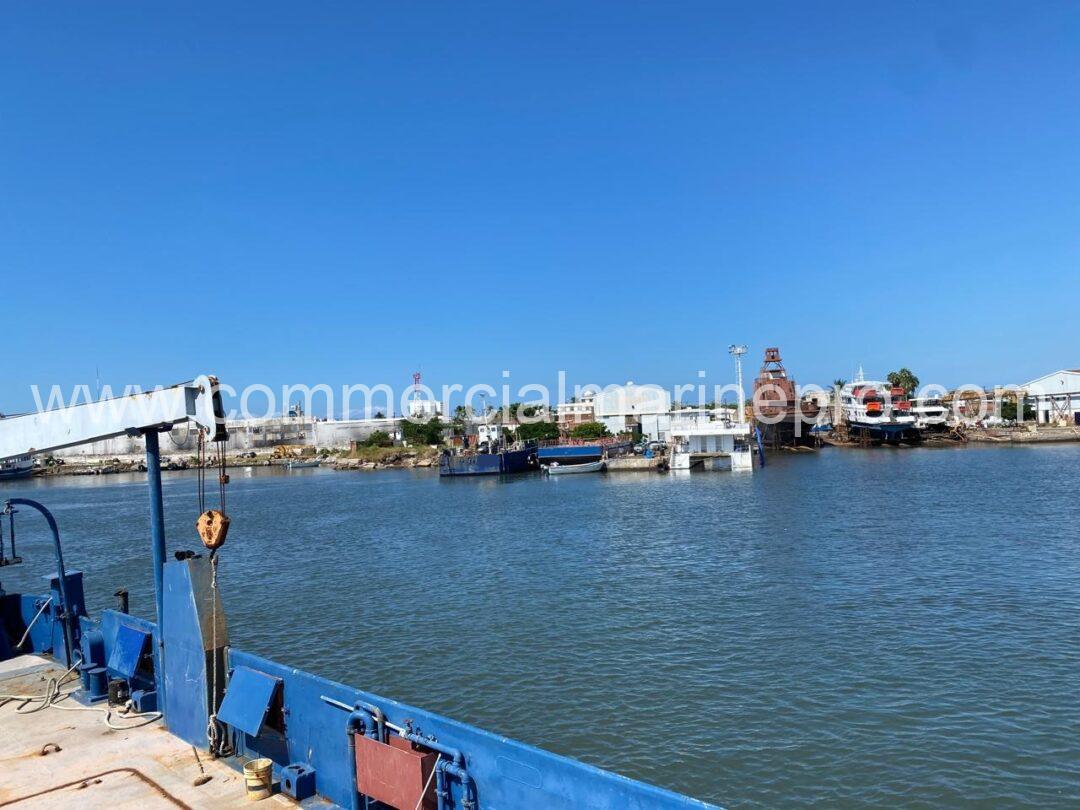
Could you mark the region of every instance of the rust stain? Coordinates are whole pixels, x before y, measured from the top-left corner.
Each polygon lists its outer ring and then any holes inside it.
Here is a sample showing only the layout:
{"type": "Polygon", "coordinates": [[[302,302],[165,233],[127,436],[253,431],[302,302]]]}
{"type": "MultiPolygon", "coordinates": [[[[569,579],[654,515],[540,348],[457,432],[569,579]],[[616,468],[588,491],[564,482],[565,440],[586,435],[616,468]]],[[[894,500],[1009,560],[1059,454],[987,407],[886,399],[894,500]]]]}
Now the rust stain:
{"type": "Polygon", "coordinates": [[[126,774],[134,776],[152,789],[155,793],[181,810],[192,810],[192,808],[167,791],[159,784],[137,769],[127,767],[112,769],[84,777],[34,793],[0,802],[0,807],[5,807],[73,787],[80,789],[86,788],[91,784],[99,784],[102,777],[114,774],[126,774]]]}

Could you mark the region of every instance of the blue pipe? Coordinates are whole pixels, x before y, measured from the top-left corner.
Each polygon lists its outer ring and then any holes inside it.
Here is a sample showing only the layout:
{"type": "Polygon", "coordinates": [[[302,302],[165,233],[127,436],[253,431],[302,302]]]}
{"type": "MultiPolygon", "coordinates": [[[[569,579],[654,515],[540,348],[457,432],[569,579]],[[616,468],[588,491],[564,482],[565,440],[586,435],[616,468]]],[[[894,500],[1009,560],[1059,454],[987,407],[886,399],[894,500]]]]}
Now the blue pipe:
{"type": "Polygon", "coordinates": [[[352,712],[348,715],[346,723],[351,779],[350,787],[352,799],[351,806],[352,810],[361,810],[368,807],[367,797],[360,797],[357,783],[355,734],[359,733],[366,737],[377,731],[374,721],[369,722],[371,716],[360,703],[356,703],[352,712]]]}
{"type": "Polygon", "coordinates": [[[402,735],[406,739],[416,744],[436,751],[450,758],[450,760],[441,760],[436,767],[437,787],[437,794],[440,810],[446,807],[444,803],[444,796],[448,798],[449,794],[445,786],[444,772],[456,777],[462,783],[462,807],[466,810],[471,810],[475,805],[473,798],[475,794],[475,782],[465,768],[465,758],[460,750],[446,745],[418,734],[410,732],[402,735]]]}
{"type": "Polygon", "coordinates": [[[25,506],[35,509],[45,517],[53,537],[57,565],[61,603],[59,615],[61,620],[64,638],[66,662],[71,665],[74,645],[77,641],[78,631],[77,624],[72,623],[75,618],[72,612],[72,607],[67,595],[66,574],[63,560],[60,536],[57,523],[50,511],[37,501],[21,498],[12,498],[5,503],[10,515],[11,506],[25,506]]]}
{"type": "Polygon", "coordinates": [[[157,643],[154,651],[155,671],[155,682],[158,698],[158,704],[162,712],[166,710],[163,650],[163,568],[165,563],[166,547],[160,460],[159,433],[155,430],[145,431],[146,460],[150,505],[150,526],[152,543],[157,631],[157,643]]]}
{"type": "Polygon", "coordinates": [[[374,738],[383,743],[387,743],[386,724],[386,718],[384,713],[378,706],[362,701],[357,701],[355,706],[367,712],[375,722],[376,726],[374,738]]]}
{"type": "Polygon", "coordinates": [[[445,760],[439,760],[436,764],[436,783],[437,805],[437,810],[446,810],[448,794],[446,788],[446,782],[444,770],[447,763],[445,760]]]}

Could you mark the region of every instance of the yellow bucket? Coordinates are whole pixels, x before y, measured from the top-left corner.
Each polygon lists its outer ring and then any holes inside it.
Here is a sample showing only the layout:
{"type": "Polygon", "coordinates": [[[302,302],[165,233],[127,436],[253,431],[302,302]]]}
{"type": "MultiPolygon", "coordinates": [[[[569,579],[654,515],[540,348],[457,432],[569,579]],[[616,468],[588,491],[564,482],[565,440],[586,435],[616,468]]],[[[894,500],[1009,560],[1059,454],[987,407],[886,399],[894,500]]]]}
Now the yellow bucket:
{"type": "Polygon", "coordinates": [[[269,797],[272,792],[272,760],[265,758],[260,758],[245,763],[243,769],[246,786],[246,797],[248,801],[258,801],[269,797]]]}

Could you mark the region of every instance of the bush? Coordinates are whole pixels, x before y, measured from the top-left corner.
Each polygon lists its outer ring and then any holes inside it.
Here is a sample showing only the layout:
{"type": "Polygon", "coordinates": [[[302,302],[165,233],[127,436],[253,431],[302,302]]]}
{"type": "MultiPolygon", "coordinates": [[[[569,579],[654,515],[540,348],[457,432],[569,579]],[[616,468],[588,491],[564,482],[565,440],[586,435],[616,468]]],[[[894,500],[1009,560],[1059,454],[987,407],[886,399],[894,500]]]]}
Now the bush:
{"type": "Polygon", "coordinates": [[[434,417],[426,423],[413,422],[407,419],[402,422],[403,437],[410,444],[436,445],[441,442],[443,427],[438,417],[434,417]]]}
{"type": "Polygon", "coordinates": [[[597,422],[585,422],[574,427],[570,433],[571,438],[578,439],[595,439],[610,436],[610,432],[604,423],[597,422]]]}
{"type": "Polygon", "coordinates": [[[391,437],[386,431],[375,430],[363,441],[363,445],[367,447],[389,447],[393,445],[393,441],[391,437]]]}

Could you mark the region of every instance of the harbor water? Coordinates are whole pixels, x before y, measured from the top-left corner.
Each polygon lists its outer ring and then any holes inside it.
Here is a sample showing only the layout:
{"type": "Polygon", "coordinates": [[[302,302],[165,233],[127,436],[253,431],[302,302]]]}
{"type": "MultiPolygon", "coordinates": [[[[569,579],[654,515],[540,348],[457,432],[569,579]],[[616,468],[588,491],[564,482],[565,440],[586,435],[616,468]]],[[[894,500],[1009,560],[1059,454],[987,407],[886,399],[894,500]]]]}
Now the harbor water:
{"type": "MultiPolygon", "coordinates": [[[[817,454],[776,456],[754,474],[642,474],[440,480],[432,471],[233,470],[227,505],[233,520],[220,571],[233,646],[480,725],[495,732],[730,807],[803,805],[1069,805],[1080,801],[1080,511],[1075,491],[1080,445],[859,451],[828,449],[817,454]]],[[[0,485],[0,497],[27,496],[43,501],[59,519],[68,566],[85,572],[89,610],[111,607],[116,588],[129,588],[134,613],[153,614],[144,476],[33,479],[0,485]]],[[[26,513],[17,525],[24,565],[0,570],[5,589],[39,591],[52,554],[43,523],[26,513]]],[[[195,547],[196,478],[189,472],[164,476],[170,550],[195,547]]]]}

